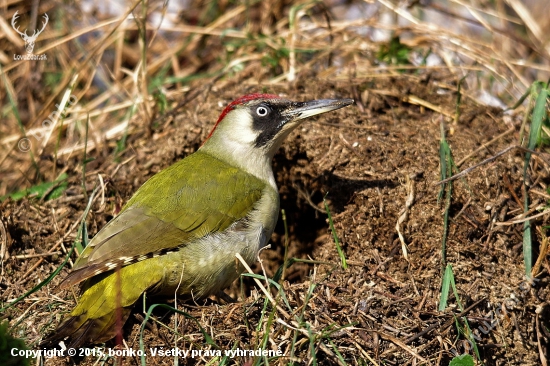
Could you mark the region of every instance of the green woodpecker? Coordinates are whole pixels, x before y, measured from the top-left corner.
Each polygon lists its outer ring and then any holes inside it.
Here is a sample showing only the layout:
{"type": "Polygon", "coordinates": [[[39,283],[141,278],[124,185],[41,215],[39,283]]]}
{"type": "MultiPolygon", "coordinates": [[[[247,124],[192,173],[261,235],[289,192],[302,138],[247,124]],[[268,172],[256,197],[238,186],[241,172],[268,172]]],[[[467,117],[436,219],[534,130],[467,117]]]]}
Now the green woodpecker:
{"type": "Polygon", "coordinates": [[[116,217],[109,222],[92,240],[75,263],[73,270],[61,284],[62,289],[83,282],[81,296],[76,307],[43,344],[50,344],[69,337],[69,347],[78,347],[84,344],[104,342],[114,337],[126,320],[139,297],[145,292],[149,295],[179,295],[190,298],[199,298],[219,293],[233,282],[244,270],[234,256],[237,252],[250,264],[254,263],[260,249],[267,244],[277,221],[279,209],[279,196],[272,169],[272,158],[287,135],[307,117],[338,109],[353,103],[353,99],[334,99],[294,102],[269,94],[248,94],[230,103],[222,112],[214,128],[202,146],[197,151],[150,178],[131,198],[116,217]]]}

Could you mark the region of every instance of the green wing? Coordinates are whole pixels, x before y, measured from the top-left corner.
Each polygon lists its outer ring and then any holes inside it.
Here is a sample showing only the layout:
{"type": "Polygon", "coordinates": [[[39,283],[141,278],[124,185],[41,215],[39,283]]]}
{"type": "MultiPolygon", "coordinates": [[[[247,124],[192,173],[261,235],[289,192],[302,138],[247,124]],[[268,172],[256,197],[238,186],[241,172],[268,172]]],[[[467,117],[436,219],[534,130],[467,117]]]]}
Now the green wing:
{"type": "Polygon", "coordinates": [[[210,233],[222,231],[246,216],[260,198],[266,185],[263,181],[206,153],[198,151],[150,178],[134,195],[123,208],[119,215],[111,221],[93,238],[76,263],[73,271],[63,282],[62,287],[70,286],[103,272],[176,249],[195,239],[210,233]]]}

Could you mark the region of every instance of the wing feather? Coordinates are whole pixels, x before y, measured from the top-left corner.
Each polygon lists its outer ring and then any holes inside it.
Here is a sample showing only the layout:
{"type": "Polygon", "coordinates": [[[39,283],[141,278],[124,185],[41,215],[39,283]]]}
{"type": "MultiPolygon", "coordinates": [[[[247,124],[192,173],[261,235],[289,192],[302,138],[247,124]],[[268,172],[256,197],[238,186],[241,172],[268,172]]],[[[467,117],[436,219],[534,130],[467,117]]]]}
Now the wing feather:
{"type": "Polygon", "coordinates": [[[206,153],[198,151],[150,178],[134,195],[123,208],[118,216],[109,222],[91,241],[77,261],[72,272],[61,285],[65,287],[75,284],[101,273],[145,259],[173,251],[206,234],[224,230],[234,223],[246,217],[260,198],[266,185],[263,181],[206,153]],[[209,174],[204,174],[204,169],[207,165],[209,174]]]}

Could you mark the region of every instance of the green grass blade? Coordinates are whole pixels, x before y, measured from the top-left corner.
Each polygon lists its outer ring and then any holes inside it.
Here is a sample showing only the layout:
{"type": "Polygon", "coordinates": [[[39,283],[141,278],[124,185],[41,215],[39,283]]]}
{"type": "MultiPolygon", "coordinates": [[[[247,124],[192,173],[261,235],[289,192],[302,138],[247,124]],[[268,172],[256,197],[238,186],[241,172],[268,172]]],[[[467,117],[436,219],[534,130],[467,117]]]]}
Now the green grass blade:
{"type": "Polygon", "coordinates": [[[285,270],[298,261],[296,258],[288,258],[277,270],[273,277],[273,280],[278,283],[281,283],[282,278],[283,280],[284,270],[285,270]]]}
{"type": "Polygon", "coordinates": [[[526,98],[531,95],[532,91],[535,90],[537,85],[542,85],[542,82],[535,82],[531,87],[526,90],[524,94],[520,97],[516,103],[510,107],[506,109],[506,111],[511,110],[513,110],[517,108],[521,105],[522,105],[526,98]]]}
{"type": "Polygon", "coordinates": [[[438,310],[440,311],[444,311],[447,306],[448,301],[448,297],[451,284],[451,281],[453,281],[453,275],[452,268],[451,264],[448,264],[445,270],[442,282],[442,286],[440,296],[440,301],[438,310]]]}
{"type": "Polygon", "coordinates": [[[0,197],[0,201],[4,201],[5,199],[10,198],[15,201],[31,196],[41,199],[49,200],[59,198],[62,194],[67,188],[68,184],[67,180],[68,176],[65,172],[52,182],[46,182],[35,185],[29,188],[25,189],[0,197]]]}
{"type": "Polygon", "coordinates": [[[459,308],[463,312],[464,308],[461,302],[456,286],[453,272],[451,264],[447,264],[443,278],[442,285],[440,300],[439,311],[443,311],[447,307],[449,290],[452,289],[459,308]]]}
{"type": "Polygon", "coordinates": [[[85,125],[85,133],[84,148],[83,152],[82,169],[82,186],[83,194],[86,200],[88,196],[86,189],[86,166],[88,162],[87,159],[87,145],[88,139],[89,125],[89,121],[90,117],[88,112],[87,117],[85,125]]]}
{"type": "Polygon", "coordinates": [[[79,254],[83,252],[88,243],[88,235],[87,231],[86,218],[91,208],[95,195],[100,187],[96,187],[93,191],[88,200],[88,203],[84,211],[82,218],[81,224],[79,225],[79,229],[75,241],[75,245],[79,254]]]}
{"type": "Polygon", "coordinates": [[[347,263],[345,256],[345,254],[342,249],[340,245],[340,242],[336,232],[329,207],[326,201],[326,194],[323,199],[329,222],[329,226],[331,230],[338,254],[340,258],[342,267],[343,269],[347,269],[348,268],[347,263]]]}
{"type": "MultiPolygon", "coordinates": [[[[530,220],[524,221],[523,230],[523,249],[524,267],[527,278],[531,278],[532,264],[533,266],[532,259],[533,255],[532,254],[532,245],[533,247],[532,241],[530,220]]],[[[528,199],[529,198],[525,198],[525,206],[529,206],[528,199]]],[[[527,209],[524,211],[526,212],[529,210],[527,209]]]]}
{"type": "MultiPolygon", "coordinates": [[[[546,117],[546,105],[548,97],[548,89],[543,87],[540,91],[535,103],[532,116],[531,127],[529,137],[528,148],[533,151],[540,140],[541,132],[543,121],[546,117]]],[[[524,221],[523,232],[523,252],[525,273],[527,278],[531,278],[533,252],[532,247],[532,240],[530,220],[524,221]]],[[[525,156],[523,173],[524,183],[524,212],[529,211],[529,198],[527,192],[527,187],[526,183],[527,177],[527,172],[531,156],[531,152],[526,152],[525,156]]]]}
{"type": "Polygon", "coordinates": [[[467,330],[466,335],[472,346],[475,354],[478,360],[481,361],[481,359],[479,351],[475,337],[469,325],[468,321],[466,317],[461,318],[463,319],[466,329],[467,330]]]}
{"type": "MultiPolygon", "coordinates": [[[[448,169],[447,164],[447,155],[449,154],[450,148],[445,139],[445,134],[443,125],[441,125],[441,137],[439,150],[440,166],[440,180],[444,180],[444,179],[448,178],[447,173],[448,169]]],[[[438,194],[437,202],[439,203],[443,197],[445,192],[446,186],[445,184],[440,185],[440,190],[438,194]]]]}
{"type": "MultiPolygon", "coordinates": [[[[533,111],[531,127],[529,136],[528,149],[534,150],[536,146],[540,139],[541,130],[543,121],[546,115],[546,104],[548,96],[548,89],[542,88],[539,93],[538,97],[537,97],[533,111]]],[[[527,151],[526,156],[527,160],[531,157],[531,153],[527,151]]]]}
{"type": "Polygon", "coordinates": [[[347,365],[344,358],[340,352],[339,352],[338,348],[335,343],[331,340],[329,339],[328,341],[332,348],[341,365],[347,365]]]}
{"type": "Polygon", "coordinates": [[[267,281],[272,286],[276,288],[287,308],[291,311],[293,310],[287,298],[281,285],[277,282],[272,279],[268,278],[266,279],[263,275],[247,273],[243,273],[241,276],[245,277],[249,277],[258,279],[262,281],[267,281]]]}
{"type": "Polygon", "coordinates": [[[464,75],[459,81],[457,87],[457,96],[455,106],[455,110],[454,123],[457,124],[459,120],[460,116],[460,109],[462,97],[462,93],[461,88],[463,82],[467,77],[469,75],[464,75]]]}
{"type": "MultiPolygon", "coordinates": [[[[452,181],[442,184],[438,197],[438,204],[442,198],[445,198],[445,202],[442,243],[441,250],[441,272],[444,271],[446,264],[446,248],[449,224],[449,213],[452,196],[452,181]]],[[[443,123],[441,121],[441,137],[439,154],[440,152],[440,177],[442,180],[452,176],[453,172],[457,170],[453,160],[450,147],[445,137],[445,131],[443,123]]]]}
{"type": "MultiPolygon", "coordinates": [[[[460,300],[460,299],[456,285],[452,268],[451,263],[446,266],[445,272],[443,277],[439,308],[437,310],[442,311],[447,307],[449,290],[452,289],[458,306],[461,312],[464,311],[464,307],[460,300]]],[[[467,318],[465,316],[460,318],[464,324],[464,328],[460,327],[460,323],[456,317],[455,318],[456,326],[459,333],[462,333],[472,346],[477,359],[481,361],[481,359],[474,334],[471,329],[468,322],[467,318]]]]}

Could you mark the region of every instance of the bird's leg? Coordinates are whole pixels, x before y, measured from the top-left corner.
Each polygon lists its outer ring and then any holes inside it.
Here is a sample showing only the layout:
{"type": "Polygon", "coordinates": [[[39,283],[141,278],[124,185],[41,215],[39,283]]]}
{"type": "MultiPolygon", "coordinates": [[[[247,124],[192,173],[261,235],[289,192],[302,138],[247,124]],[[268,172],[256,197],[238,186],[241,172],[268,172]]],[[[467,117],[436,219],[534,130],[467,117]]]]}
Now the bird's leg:
{"type": "Polygon", "coordinates": [[[219,299],[224,301],[226,304],[236,303],[237,301],[227,294],[222,290],[215,295],[219,298],[219,299]]]}

